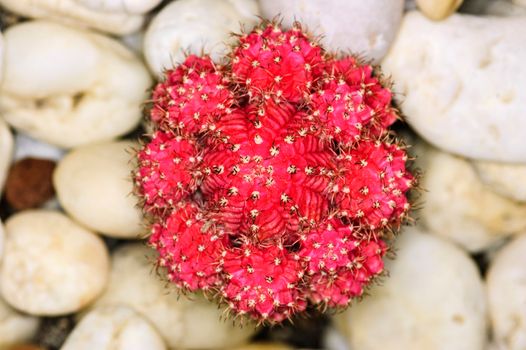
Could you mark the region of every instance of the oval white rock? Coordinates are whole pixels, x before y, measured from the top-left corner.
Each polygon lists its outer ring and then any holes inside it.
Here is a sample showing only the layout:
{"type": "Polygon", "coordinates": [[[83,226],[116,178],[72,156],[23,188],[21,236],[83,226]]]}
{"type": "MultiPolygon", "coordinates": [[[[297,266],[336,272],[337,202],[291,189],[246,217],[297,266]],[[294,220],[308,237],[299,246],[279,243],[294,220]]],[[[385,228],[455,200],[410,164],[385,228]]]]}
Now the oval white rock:
{"type": "Polygon", "coordinates": [[[112,270],[109,284],[104,294],[95,302],[94,307],[105,305],[126,305],[131,307],[153,323],[160,332],[170,348],[199,349],[232,348],[245,342],[255,331],[254,327],[249,325],[242,327],[220,319],[222,312],[214,303],[210,302],[199,296],[192,296],[191,300],[184,296],[179,297],[175,291],[169,288],[154,271],[153,266],[155,255],[153,250],[137,243],[123,246],[117,249],[112,255],[112,270]]]}
{"type": "Polygon", "coordinates": [[[526,204],[520,204],[496,193],[491,190],[480,181],[474,169],[468,161],[450,154],[433,149],[428,149],[422,156],[424,175],[421,181],[421,185],[425,190],[422,194],[421,200],[424,204],[419,212],[422,223],[432,232],[452,240],[472,252],[477,252],[485,249],[505,237],[526,229],[526,204]]]}
{"type": "Polygon", "coordinates": [[[481,180],[494,191],[508,198],[522,202],[526,202],[526,165],[514,164],[498,163],[483,161],[474,161],[473,164],[481,180]]]}
{"type": "Polygon", "coordinates": [[[53,175],[53,182],[59,201],[66,212],[81,224],[93,230],[109,236],[120,238],[138,238],[143,231],[141,211],[136,207],[138,201],[133,195],[132,171],[134,166],[132,161],[134,149],[139,147],[136,143],[129,141],[120,141],[96,144],[76,148],[66,155],[58,164],[53,175]]]}
{"type": "Polygon", "coordinates": [[[493,259],[488,271],[487,278],[487,289],[490,317],[492,325],[493,337],[498,349],[515,350],[526,349],[526,271],[523,266],[526,266],[526,233],[518,236],[499,251],[493,259]]]}
{"type": "Polygon", "coordinates": [[[398,35],[383,63],[384,71],[391,74],[395,83],[394,89],[403,99],[402,109],[410,125],[424,138],[439,148],[471,158],[508,162],[526,162],[526,139],[523,132],[526,128],[526,103],[526,70],[522,69],[526,56],[526,45],[522,45],[522,37],[516,34],[526,32],[526,21],[518,17],[495,18],[454,14],[444,21],[433,22],[417,12],[411,12],[405,15],[398,35]]]}
{"type": "Polygon", "coordinates": [[[88,27],[118,35],[127,34],[137,31],[142,25],[144,20],[143,16],[124,12],[116,13],[97,11],[83,5],[80,1],[72,0],[0,0],[0,4],[11,11],[27,17],[41,19],[46,19],[74,26],[88,27]]]}
{"type": "Polygon", "coordinates": [[[372,59],[374,63],[378,63],[385,55],[397,33],[404,7],[404,0],[323,0],[260,0],[260,5],[263,15],[270,20],[277,16],[282,19],[285,26],[290,27],[293,21],[298,20],[313,34],[321,37],[321,42],[328,51],[337,51],[350,52],[361,55],[367,59],[372,59]]]}
{"type": "Polygon", "coordinates": [[[6,222],[6,238],[4,255],[0,270],[0,286],[3,297],[12,306],[29,314],[50,316],[71,313],[79,310],[91,302],[102,292],[108,280],[109,264],[108,253],[103,241],[93,233],[79,226],[59,212],[42,210],[29,210],[11,216],[6,222]]]}
{"type": "Polygon", "coordinates": [[[185,56],[184,52],[199,54],[203,51],[210,54],[213,59],[217,60],[228,51],[227,43],[235,42],[235,38],[231,36],[231,32],[240,32],[242,25],[249,30],[257,22],[258,8],[256,0],[179,0],[170,3],[159,12],[154,18],[147,29],[144,40],[144,55],[152,72],[160,76],[165,69],[173,68],[174,64],[182,62],[185,56]]]}
{"type": "Polygon", "coordinates": [[[1,196],[7,175],[11,162],[13,156],[14,142],[13,137],[8,125],[5,122],[1,116],[0,119],[0,196],[1,196]]]}
{"type": "Polygon", "coordinates": [[[23,314],[12,308],[0,298],[0,348],[3,349],[8,346],[27,341],[34,337],[38,329],[40,321],[37,317],[23,314]]]}
{"type": "Polygon", "coordinates": [[[415,229],[407,229],[396,241],[397,258],[387,262],[388,277],[380,285],[372,287],[371,294],[336,317],[336,325],[347,336],[351,349],[370,350],[384,349],[397,350],[438,350],[445,349],[452,350],[483,349],[486,342],[486,303],[483,284],[474,262],[459,248],[437,237],[419,232],[415,229]]]}
{"type": "Polygon", "coordinates": [[[30,21],[12,26],[5,32],[6,54],[4,81],[0,87],[0,111],[9,124],[35,138],[57,146],[67,148],[114,138],[132,130],[140,121],[142,114],[142,104],[146,97],[146,91],[151,83],[151,78],[139,58],[117,41],[98,34],[45,21],[30,21]]]}
{"type": "Polygon", "coordinates": [[[123,306],[105,306],[91,311],[83,317],[70,334],[61,348],[61,350],[157,350],[163,350],[167,348],[162,338],[154,327],[142,317],[130,308],[123,306]]]}

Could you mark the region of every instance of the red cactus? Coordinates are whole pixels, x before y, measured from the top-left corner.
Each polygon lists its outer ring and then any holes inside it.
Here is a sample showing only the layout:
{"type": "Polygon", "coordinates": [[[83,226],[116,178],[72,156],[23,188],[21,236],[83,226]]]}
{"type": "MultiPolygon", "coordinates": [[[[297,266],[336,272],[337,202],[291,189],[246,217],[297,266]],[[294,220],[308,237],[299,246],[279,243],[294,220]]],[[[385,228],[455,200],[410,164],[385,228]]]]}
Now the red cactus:
{"type": "Polygon", "coordinates": [[[383,269],[383,257],[387,250],[383,232],[397,228],[410,209],[406,195],[415,180],[405,167],[407,158],[404,148],[391,138],[387,127],[399,117],[391,102],[391,91],[382,85],[371,66],[361,64],[353,57],[333,59],[297,26],[284,32],[276,24],[267,24],[241,36],[230,57],[230,64],[223,66],[211,62],[209,58],[190,57],[181,65],[166,73],[166,80],[158,84],[154,92],[151,118],[157,130],[138,155],[139,167],[135,177],[139,194],[144,198],[144,207],[154,220],[150,242],[159,253],[159,264],[177,286],[191,291],[204,290],[217,297],[235,313],[270,322],[279,322],[306,309],[309,304],[345,308],[383,269]]]}

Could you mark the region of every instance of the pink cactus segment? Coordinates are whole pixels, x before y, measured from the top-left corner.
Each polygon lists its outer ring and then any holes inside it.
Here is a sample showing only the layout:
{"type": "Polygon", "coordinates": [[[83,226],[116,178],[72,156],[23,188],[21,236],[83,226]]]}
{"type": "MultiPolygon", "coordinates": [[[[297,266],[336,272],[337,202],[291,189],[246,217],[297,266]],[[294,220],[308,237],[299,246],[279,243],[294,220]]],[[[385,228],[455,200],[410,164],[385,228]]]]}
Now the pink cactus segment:
{"type": "Polygon", "coordinates": [[[314,304],[323,304],[329,307],[347,307],[353,298],[362,295],[365,286],[369,284],[372,279],[383,271],[384,264],[382,258],[387,250],[384,242],[380,240],[376,241],[359,240],[353,237],[349,227],[341,227],[337,229],[329,227],[320,233],[310,234],[300,252],[300,256],[309,263],[309,300],[314,304]]]}
{"type": "Polygon", "coordinates": [[[369,65],[359,65],[353,57],[349,57],[339,60],[330,61],[325,65],[326,75],[319,89],[310,96],[310,106],[313,116],[326,126],[326,132],[327,136],[347,145],[357,142],[364,134],[371,134],[378,136],[384,133],[388,127],[397,119],[397,115],[391,104],[392,96],[390,90],[382,86],[378,79],[373,76],[373,68],[369,65]]]}
{"type": "Polygon", "coordinates": [[[191,55],[180,65],[176,69],[166,71],[165,80],[156,86],[152,95],[154,104],[150,114],[151,119],[166,130],[176,130],[181,133],[191,135],[204,132],[232,107],[234,99],[234,94],[228,87],[229,82],[226,75],[222,73],[222,67],[215,65],[208,56],[202,57],[191,55]]]}
{"type": "Polygon", "coordinates": [[[339,268],[350,266],[351,262],[349,254],[355,247],[351,229],[352,228],[339,224],[334,220],[323,229],[314,230],[302,236],[301,248],[297,255],[307,264],[307,274],[311,275],[322,272],[331,274],[336,273],[339,268]]]}
{"type": "Polygon", "coordinates": [[[195,204],[187,202],[180,202],[174,211],[163,224],[158,223],[153,226],[149,242],[159,253],[159,266],[166,268],[169,279],[181,288],[192,291],[200,289],[206,290],[212,287],[216,287],[222,282],[219,277],[221,254],[227,242],[227,238],[223,231],[214,226],[207,225],[200,210],[195,204]]]}
{"type": "Polygon", "coordinates": [[[196,190],[199,179],[199,175],[196,169],[200,161],[195,141],[160,131],[157,131],[152,137],[150,142],[138,153],[138,168],[136,176],[137,186],[145,201],[144,206],[148,212],[164,212],[172,207],[178,202],[196,190]]]}
{"type": "Polygon", "coordinates": [[[223,296],[233,311],[238,314],[248,314],[257,319],[279,322],[306,308],[306,303],[299,288],[303,275],[303,270],[301,265],[287,250],[280,246],[273,246],[265,247],[246,243],[239,247],[227,250],[224,259],[223,271],[226,275],[226,281],[222,291],[223,296]]]}
{"type": "Polygon", "coordinates": [[[341,171],[334,183],[331,190],[335,196],[335,200],[342,216],[346,216],[359,225],[363,225],[372,230],[392,224],[399,225],[401,220],[407,213],[410,207],[408,200],[405,194],[412,186],[414,178],[406,169],[407,154],[399,145],[378,141],[362,141],[356,147],[342,153],[339,157],[339,167],[341,171]]]}
{"type": "Polygon", "coordinates": [[[326,190],[335,171],[333,154],[329,146],[316,137],[288,127],[287,121],[294,119],[295,109],[269,102],[268,106],[259,108],[249,107],[245,113],[245,120],[238,117],[228,122],[228,127],[218,126],[229,141],[235,140],[236,144],[217,145],[204,155],[201,170],[203,177],[201,189],[206,199],[217,213],[214,217],[225,225],[227,229],[234,233],[254,235],[261,241],[272,238],[278,240],[295,237],[301,222],[320,222],[328,212],[329,200],[326,194],[326,190]],[[231,130],[236,132],[229,136],[231,130]]]}
{"type": "Polygon", "coordinates": [[[232,61],[232,74],[236,82],[246,87],[250,97],[260,97],[270,95],[279,99],[284,99],[290,102],[298,102],[306,96],[317,78],[319,78],[324,60],[323,53],[319,46],[308,39],[298,26],[284,33],[278,26],[270,24],[264,28],[244,35],[240,39],[239,46],[234,49],[232,61]]]}

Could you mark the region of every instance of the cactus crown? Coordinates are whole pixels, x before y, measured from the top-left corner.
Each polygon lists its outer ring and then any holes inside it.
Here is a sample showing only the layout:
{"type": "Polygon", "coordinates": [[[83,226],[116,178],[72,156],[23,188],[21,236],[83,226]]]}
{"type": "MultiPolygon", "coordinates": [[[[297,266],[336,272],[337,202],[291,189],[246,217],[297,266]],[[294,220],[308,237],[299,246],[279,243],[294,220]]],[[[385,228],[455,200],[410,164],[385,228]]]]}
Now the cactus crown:
{"type": "Polygon", "coordinates": [[[297,25],[286,31],[274,23],[264,23],[252,31],[240,36],[225,64],[216,64],[207,56],[189,56],[184,62],[165,74],[165,80],[155,87],[150,115],[155,130],[138,154],[139,166],[134,177],[144,210],[154,219],[149,242],[159,253],[158,265],[164,268],[170,280],[186,291],[201,290],[217,298],[237,315],[247,315],[259,321],[278,322],[306,309],[309,304],[335,308],[347,306],[383,269],[382,259],[386,252],[385,233],[395,231],[407,214],[410,206],[406,195],[415,180],[406,167],[407,156],[404,148],[396,142],[388,128],[398,117],[389,88],[383,85],[373,68],[350,56],[339,58],[329,55],[297,25]]]}

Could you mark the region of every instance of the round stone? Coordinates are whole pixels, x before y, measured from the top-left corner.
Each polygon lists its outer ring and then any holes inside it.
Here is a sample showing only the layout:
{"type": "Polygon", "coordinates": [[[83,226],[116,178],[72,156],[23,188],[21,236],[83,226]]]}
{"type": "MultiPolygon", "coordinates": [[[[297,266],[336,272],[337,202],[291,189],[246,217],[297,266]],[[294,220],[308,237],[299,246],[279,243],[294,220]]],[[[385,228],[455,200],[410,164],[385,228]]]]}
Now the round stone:
{"type": "Polygon", "coordinates": [[[33,316],[26,315],[19,312],[12,308],[0,298],[0,348],[2,349],[6,348],[10,349],[9,346],[26,341],[34,337],[39,326],[39,319],[33,316]]]}
{"type": "Polygon", "coordinates": [[[523,63],[526,59],[526,47],[517,33],[526,32],[526,21],[520,17],[510,17],[500,18],[487,16],[483,17],[455,14],[440,22],[431,21],[418,12],[410,12],[405,15],[398,35],[382,66],[386,74],[391,74],[395,84],[393,89],[400,98],[402,112],[406,115],[409,125],[430,143],[447,151],[471,158],[516,163],[526,163],[526,139],[523,132],[526,128],[526,103],[526,86],[526,72],[523,68],[523,63]]]}
{"type": "Polygon", "coordinates": [[[63,148],[67,148],[112,139],[131,131],[137,126],[142,116],[142,106],[147,97],[147,90],[152,82],[149,74],[140,59],[118,41],[99,34],[46,21],[26,21],[9,27],[5,33],[6,54],[5,59],[4,80],[0,88],[0,108],[6,121],[15,128],[37,139],[63,148]]]}
{"type": "Polygon", "coordinates": [[[94,300],[103,290],[108,280],[109,264],[108,252],[104,243],[98,236],[76,224],[66,216],[58,212],[42,210],[28,210],[10,217],[5,224],[6,235],[5,252],[0,270],[0,282],[1,292],[6,301],[15,308],[33,315],[54,316],[78,311],[94,300]]]}
{"type": "Polygon", "coordinates": [[[101,350],[165,350],[166,346],[163,340],[155,328],[146,320],[130,308],[123,306],[104,306],[106,307],[97,308],[86,314],[73,330],[61,348],[61,350],[90,350],[94,349],[101,350]]]}
{"type": "Polygon", "coordinates": [[[0,118],[0,195],[2,194],[9,167],[10,166],[13,153],[14,144],[13,137],[9,128],[2,118],[0,118]]]}
{"type": "Polygon", "coordinates": [[[487,276],[487,290],[489,305],[490,316],[493,334],[493,339],[496,344],[496,349],[502,349],[517,350],[526,348],[526,271],[523,266],[526,266],[526,234],[523,233],[515,238],[508,244],[498,251],[489,268],[487,276]]]}
{"type": "Polygon", "coordinates": [[[330,52],[351,52],[362,56],[366,59],[373,60],[374,63],[379,63],[388,50],[397,33],[404,7],[404,0],[370,0],[366,1],[356,0],[319,0],[315,1],[309,0],[260,0],[260,4],[263,16],[269,19],[277,18],[282,19],[285,26],[290,27],[294,21],[298,20],[315,36],[319,36],[323,46],[330,52]]]}
{"type": "Polygon", "coordinates": [[[526,228],[526,204],[522,204],[496,193],[482,183],[468,160],[434,149],[418,153],[421,158],[421,165],[424,175],[421,181],[421,186],[425,189],[420,200],[424,204],[418,214],[423,225],[427,227],[432,233],[448,238],[471,252],[479,252],[488,248],[511,234],[520,232],[526,228]]]}
{"type": "Polygon", "coordinates": [[[486,341],[486,304],[484,288],[477,267],[467,254],[454,245],[435,236],[411,228],[404,231],[397,240],[395,250],[397,254],[396,259],[387,262],[388,277],[379,285],[373,287],[367,297],[344,312],[336,316],[336,324],[347,337],[350,348],[364,350],[391,349],[417,350],[426,349],[446,349],[451,350],[474,349],[484,349],[486,341]]]}
{"type": "Polygon", "coordinates": [[[137,243],[121,246],[112,255],[112,268],[109,285],[104,293],[95,303],[93,307],[108,305],[125,305],[131,307],[146,319],[150,320],[159,331],[165,340],[169,348],[200,349],[232,348],[245,342],[255,331],[254,326],[249,324],[241,327],[230,322],[226,322],[220,317],[224,314],[215,304],[198,295],[186,296],[179,296],[175,290],[169,287],[162,277],[154,273],[153,263],[156,259],[155,251],[137,243]]]}
{"type": "Polygon", "coordinates": [[[117,142],[108,142],[80,147],[67,154],[59,163],[53,176],[53,181],[59,201],[65,210],[76,220],[85,226],[93,230],[109,236],[121,238],[138,238],[143,231],[141,211],[136,207],[138,199],[133,195],[132,171],[134,167],[132,160],[135,149],[138,145],[130,141],[121,141],[117,142]]]}
{"type": "Polygon", "coordinates": [[[200,54],[206,51],[215,61],[227,53],[229,49],[227,44],[235,42],[235,37],[231,36],[231,32],[239,32],[243,26],[249,30],[257,23],[258,8],[256,0],[230,0],[226,1],[208,0],[180,0],[171,2],[160,11],[151,21],[145,34],[143,51],[147,62],[152,72],[161,76],[165,69],[173,68],[175,64],[183,61],[186,53],[200,54]]]}
{"type": "Polygon", "coordinates": [[[521,202],[526,202],[526,164],[515,164],[499,163],[483,161],[474,161],[473,164],[479,177],[483,183],[490,187],[494,191],[499,194],[508,198],[521,202]]]}

